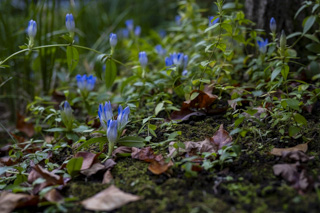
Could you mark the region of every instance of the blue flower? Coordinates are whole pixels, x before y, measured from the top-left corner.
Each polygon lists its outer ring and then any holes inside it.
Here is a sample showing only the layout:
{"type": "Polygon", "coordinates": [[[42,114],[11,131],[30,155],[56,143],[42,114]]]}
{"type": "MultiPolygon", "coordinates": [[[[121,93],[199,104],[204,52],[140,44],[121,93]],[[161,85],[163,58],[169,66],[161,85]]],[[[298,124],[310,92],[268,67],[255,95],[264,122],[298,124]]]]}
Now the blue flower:
{"type": "Polygon", "coordinates": [[[120,36],[123,38],[128,38],[129,36],[129,30],[125,28],[124,28],[120,30],[120,36]]]}
{"type": "Polygon", "coordinates": [[[188,73],[187,69],[186,71],[185,69],[182,73],[182,76],[186,76],[188,73]]]}
{"type": "Polygon", "coordinates": [[[139,37],[141,33],[141,27],[140,26],[136,26],[134,32],[135,35],[139,37]]]}
{"type": "Polygon", "coordinates": [[[214,16],[211,16],[209,17],[209,27],[212,26],[215,24],[219,21],[219,18],[216,18],[214,16]],[[214,18],[215,18],[215,19],[214,18]],[[213,20],[214,19],[214,20],[213,20]]]}
{"type": "Polygon", "coordinates": [[[257,41],[259,47],[259,51],[262,53],[266,53],[267,51],[268,39],[266,38],[265,40],[261,39],[263,41],[257,41]]]}
{"type": "Polygon", "coordinates": [[[128,20],[125,21],[126,26],[129,31],[132,31],[134,27],[134,23],[132,19],[128,20]]]}
{"type": "Polygon", "coordinates": [[[164,56],[166,54],[166,50],[159,44],[160,45],[156,45],[155,48],[156,51],[159,56],[164,56]]]}
{"type": "Polygon", "coordinates": [[[116,45],[117,43],[117,35],[113,33],[111,33],[109,37],[110,37],[109,42],[110,40],[110,45],[113,49],[116,45]]]}
{"type": "Polygon", "coordinates": [[[176,15],[175,17],[175,21],[177,25],[181,25],[181,16],[180,15],[176,15]]]}
{"type": "Polygon", "coordinates": [[[276,20],[272,17],[270,21],[270,29],[272,33],[275,33],[276,31],[276,20]]]}
{"type": "Polygon", "coordinates": [[[34,39],[35,35],[36,37],[37,30],[37,26],[36,21],[32,20],[30,20],[28,24],[27,33],[30,39],[34,39]]]}
{"type": "Polygon", "coordinates": [[[143,69],[147,66],[148,60],[146,53],[146,52],[143,51],[139,53],[139,59],[141,66],[143,69]]]}
{"type": "Polygon", "coordinates": [[[166,31],[162,29],[160,31],[159,29],[159,34],[162,39],[166,36],[166,31]]]}
{"type": "Polygon", "coordinates": [[[165,59],[165,65],[169,67],[173,65],[173,62],[171,56],[167,57],[165,59]]]}
{"type": "Polygon", "coordinates": [[[109,102],[105,102],[105,105],[101,104],[99,104],[98,113],[98,114],[100,121],[101,124],[104,129],[107,130],[107,125],[108,121],[112,119],[113,118],[113,114],[111,105],[110,100],[109,102]]]}
{"type": "Polygon", "coordinates": [[[117,119],[118,123],[118,129],[121,130],[125,127],[128,122],[128,118],[130,111],[130,109],[128,105],[123,111],[121,104],[118,108],[118,115],[117,119]]]}
{"type": "Polygon", "coordinates": [[[76,77],[78,88],[83,91],[92,91],[94,88],[96,80],[96,77],[94,77],[91,75],[87,77],[87,75],[84,75],[82,76],[78,74],[76,77]]]}
{"type": "Polygon", "coordinates": [[[72,14],[71,13],[66,15],[66,20],[65,22],[67,30],[71,33],[72,32],[74,32],[75,28],[75,22],[72,14]]]}
{"type": "Polygon", "coordinates": [[[171,57],[172,57],[172,60],[175,66],[176,65],[178,67],[182,66],[183,62],[182,64],[184,55],[183,53],[173,53],[171,57]]]}
{"type": "Polygon", "coordinates": [[[64,106],[63,110],[65,114],[66,114],[68,118],[72,117],[72,110],[70,105],[67,100],[66,102],[65,100],[64,105],[64,106]]]}
{"type": "MultiPolygon", "coordinates": [[[[118,127],[117,120],[111,120],[113,119],[109,120],[108,119],[107,127],[108,125],[107,132],[107,137],[110,144],[114,144],[117,140],[118,136],[118,127]]],[[[110,149],[110,146],[109,147],[110,149]]]]}

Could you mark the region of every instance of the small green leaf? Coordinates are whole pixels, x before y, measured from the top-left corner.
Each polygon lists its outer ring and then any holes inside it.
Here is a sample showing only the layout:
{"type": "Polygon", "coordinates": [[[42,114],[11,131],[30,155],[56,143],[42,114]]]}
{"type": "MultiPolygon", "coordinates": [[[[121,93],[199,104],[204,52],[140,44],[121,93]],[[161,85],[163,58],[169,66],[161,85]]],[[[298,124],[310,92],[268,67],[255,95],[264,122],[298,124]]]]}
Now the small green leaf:
{"type": "Polygon", "coordinates": [[[221,24],[219,23],[217,23],[205,29],[204,33],[205,31],[205,33],[215,28],[221,24]]]}
{"type": "Polygon", "coordinates": [[[156,115],[161,111],[163,110],[164,102],[160,102],[159,105],[158,103],[155,109],[155,115],[156,115]]]}
{"type": "Polygon", "coordinates": [[[67,171],[72,177],[81,170],[82,165],[83,161],[83,158],[81,157],[77,157],[79,158],[73,158],[70,160],[69,161],[66,166],[67,170],[67,171]]]}
{"type": "Polygon", "coordinates": [[[289,129],[289,136],[292,137],[299,133],[300,129],[299,127],[294,126],[290,126],[289,129]]]}
{"type": "Polygon", "coordinates": [[[271,81],[273,81],[278,75],[281,71],[281,67],[278,67],[274,70],[273,71],[271,75],[271,81]]]}
{"type": "Polygon", "coordinates": [[[287,99],[286,102],[289,107],[295,110],[299,110],[300,109],[299,106],[300,102],[298,100],[294,99],[287,99]]]}
{"type": "Polygon", "coordinates": [[[295,121],[300,124],[307,126],[307,121],[304,116],[300,115],[302,114],[295,113],[294,116],[295,121]]]}
{"type": "Polygon", "coordinates": [[[121,138],[116,142],[119,144],[123,146],[134,147],[143,147],[145,146],[145,142],[144,138],[139,137],[135,136],[128,136],[121,138]]]}
{"type": "Polygon", "coordinates": [[[72,72],[75,68],[77,65],[79,61],[79,54],[76,48],[72,46],[68,46],[67,49],[67,60],[69,71],[72,72]]]}
{"type": "Polygon", "coordinates": [[[282,77],[283,75],[284,80],[287,80],[287,77],[289,73],[289,67],[290,66],[286,65],[282,67],[281,71],[282,77]]]}
{"type": "Polygon", "coordinates": [[[304,26],[303,33],[304,34],[312,27],[316,19],[316,16],[309,16],[305,22],[304,26]]]}
{"type": "Polygon", "coordinates": [[[64,128],[50,128],[52,129],[48,129],[44,131],[51,132],[63,132],[67,130],[64,128]]]}
{"type": "Polygon", "coordinates": [[[107,89],[111,88],[111,87],[113,84],[116,78],[117,72],[116,64],[115,63],[112,59],[108,59],[106,63],[105,77],[105,81],[106,87],[107,89]]]}
{"type": "Polygon", "coordinates": [[[92,138],[81,144],[77,149],[78,150],[82,149],[83,147],[87,147],[93,144],[102,142],[107,143],[108,141],[107,137],[95,137],[97,138],[92,138]]]}

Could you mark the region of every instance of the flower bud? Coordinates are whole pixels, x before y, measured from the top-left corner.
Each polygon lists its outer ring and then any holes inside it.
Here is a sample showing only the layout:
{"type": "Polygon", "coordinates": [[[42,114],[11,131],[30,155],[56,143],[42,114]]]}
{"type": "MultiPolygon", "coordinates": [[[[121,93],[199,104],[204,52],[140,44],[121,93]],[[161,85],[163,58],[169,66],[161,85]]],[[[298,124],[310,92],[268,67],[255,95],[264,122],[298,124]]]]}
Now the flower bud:
{"type": "Polygon", "coordinates": [[[98,110],[98,114],[100,121],[101,124],[104,129],[107,130],[107,125],[108,121],[112,119],[113,118],[113,114],[111,105],[110,100],[109,102],[105,102],[105,105],[101,104],[99,106],[98,110]]]}
{"type": "Polygon", "coordinates": [[[108,121],[107,136],[108,140],[110,144],[114,144],[117,140],[118,136],[118,125],[117,120],[110,120],[108,121]]]}
{"type": "Polygon", "coordinates": [[[166,54],[166,50],[159,44],[160,45],[156,45],[155,48],[156,51],[159,56],[164,56],[166,54]]]}
{"type": "Polygon", "coordinates": [[[262,53],[266,53],[267,51],[268,40],[267,37],[264,41],[262,38],[262,41],[257,41],[260,53],[261,52],[262,53]]]}
{"type": "Polygon", "coordinates": [[[128,20],[125,21],[126,26],[129,31],[133,31],[134,27],[134,23],[132,19],[128,20]]]}
{"type": "Polygon", "coordinates": [[[270,21],[270,29],[272,33],[275,33],[276,31],[276,22],[274,18],[272,17],[270,21]]]}
{"type": "Polygon", "coordinates": [[[130,111],[130,109],[128,105],[123,111],[121,104],[118,108],[118,115],[117,119],[118,123],[118,128],[121,132],[128,122],[128,118],[130,111]]]}
{"type": "Polygon", "coordinates": [[[30,39],[32,38],[33,40],[36,35],[37,31],[37,26],[36,21],[32,20],[30,20],[28,24],[27,33],[30,39]]]}
{"type": "Polygon", "coordinates": [[[175,21],[177,25],[181,25],[181,16],[180,15],[176,15],[175,17],[175,21]]]}
{"type": "Polygon", "coordinates": [[[65,100],[63,109],[61,109],[61,117],[62,121],[65,125],[68,131],[70,131],[71,130],[73,125],[74,117],[72,113],[72,110],[67,100],[66,102],[65,100]]]}
{"type": "Polygon", "coordinates": [[[113,33],[110,34],[110,40],[109,38],[110,44],[110,45],[113,49],[116,45],[117,43],[117,35],[113,33]]]}
{"type": "Polygon", "coordinates": [[[135,33],[135,36],[139,37],[141,33],[141,27],[140,26],[136,26],[134,33],[135,33]]]}
{"type": "Polygon", "coordinates": [[[147,66],[148,60],[146,53],[146,52],[143,51],[139,53],[139,59],[141,66],[143,69],[147,66]]]}
{"type": "Polygon", "coordinates": [[[66,22],[65,20],[66,27],[70,34],[70,38],[71,37],[73,38],[74,36],[75,24],[74,19],[72,14],[67,14],[66,17],[66,22]]]}

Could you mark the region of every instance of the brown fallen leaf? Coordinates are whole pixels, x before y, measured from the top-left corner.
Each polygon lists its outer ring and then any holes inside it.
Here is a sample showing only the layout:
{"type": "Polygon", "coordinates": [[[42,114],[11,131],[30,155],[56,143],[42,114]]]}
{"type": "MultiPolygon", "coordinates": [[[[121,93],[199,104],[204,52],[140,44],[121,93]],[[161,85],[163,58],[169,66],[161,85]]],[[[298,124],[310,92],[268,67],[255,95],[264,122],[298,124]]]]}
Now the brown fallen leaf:
{"type": "Polygon", "coordinates": [[[33,206],[37,205],[38,201],[38,197],[36,196],[25,194],[18,193],[16,194],[4,191],[0,194],[0,212],[3,213],[9,213],[13,211],[15,209],[21,207],[29,206],[33,206]]]}
{"type": "Polygon", "coordinates": [[[303,143],[305,144],[300,144],[296,146],[287,148],[273,148],[270,153],[270,154],[278,156],[282,156],[282,152],[286,152],[299,151],[306,152],[308,149],[308,143],[303,143]]]}
{"type": "Polygon", "coordinates": [[[213,135],[212,140],[213,138],[213,143],[217,145],[219,150],[220,149],[222,148],[222,147],[227,145],[231,143],[232,142],[232,138],[226,130],[225,129],[224,131],[223,124],[221,124],[218,131],[213,135]]]}
{"type": "Polygon", "coordinates": [[[80,173],[88,177],[89,176],[90,176],[97,173],[98,172],[104,170],[106,170],[106,168],[103,164],[99,163],[94,163],[90,168],[83,170],[80,171],[80,173]]]}
{"type": "Polygon", "coordinates": [[[55,172],[50,172],[47,170],[38,165],[34,165],[32,170],[29,174],[28,177],[28,181],[29,183],[33,183],[36,179],[40,178],[44,178],[46,181],[40,184],[38,184],[34,187],[33,192],[35,194],[36,194],[42,189],[48,186],[55,185],[60,185],[64,186],[66,183],[66,182],[63,178],[63,177],[56,174],[53,173],[55,172]]]}
{"type": "Polygon", "coordinates": [[[171,160],[167,163],[164,158],[161,154],[155,155],[151,147],[146,147],[141,149],[133,147],[132,149],[132,153],[131,154],[132,158],[142,160],[150,163],[148,167],[149,170],[154,174],[158,175],[163,173],[167,171],[173,164],[173,163],[171,160]]]}
{"type": "Polygon", "coordinates": [[[117,154],[129,153],[133,152],[132,151],[131,147],[121,146],[117,148],[112,152],[112,157],[116,158],[117,156],[117,154]]]}
{"type": "Polygon", "coordinates": [[[116,162],[112,159],[107,159],[104,163],[104,167],[105,165],[106,169],[108,169],[108,170],[113,168],[116,164],[116,162]]]}
{"type": "Polygon", "coordinates": [[[4,156],[6,157],[1,157],[0,159],[0,163],[2,163],[7,166],[10,166],[16,163],[16,161],[12,160],[13,159],[9,156],[4,156]]]}
{"type": "Polygon", "coordinates": [[[88,152],[78,152],[77,154],[76,152],[75,158],[77,157],[81,157],[83,158],[83,162],[82,165],[81,170],[89,169],[91,167],[95,160],[99,155],[100,154],[96,154],[88,152]]]}
{"type": "Polygon", "coordinates": [[[51,190],[44,195],[44,197],[47,201],[52,202],[59,202],[63,200],[63,196],[57,191],[59,190],[53,189],[51,190]]]}
{"type": "Polygon", "coordinates": [[[105,184],[109,184],[113,181],[113,177],[111,173],[110,169],[106,171],[103,178],[102,183],[105,184]]]}
{"type": "Polygon", "coordinates": [[[20,131],[24,133],[29,137],[32,137],[33,136],[35,132],[34,127],[32,123],[29,123],[25,122],[25,117],[23,116],[19,113],[17,113],[17,121],[16,128],[20,131]]]}
{"type": "Polygon", "coordinates": [[[306,192],[310,186],[310,189],[313,184],[313,183],[312,179],[308,176],[305,168],[300,165],[300,163],[296,163],[294,164],[277,164],[273,166],[273,171],[276,176],[280,176],[284,179],[291,184],[292,188],[293,187],[301,193],[306,192]]]}
{"type": "Polygon", "coordinates": [[[140,199],[142,199],[138,196],[127,193],[124,192],[117,188],[117,187],[113,185],[95,195],[94,196],[82,201],[81,203],[84,207],[86,209],[94,211],[111,211],[120,207],[130,202],[136,201],[140,199]]]}
{"type": "Polygon", "coordinates": [[[301,151],[283,151],[282,154],[282,159],[288,160],[292,160],[296,162],[298,161],[302,162],[306,162],[310,160],[310,159],[314,159],[314,156],[310,157],[303,152],[301,151]]]}
{"type": "Polygon", "coordinates": [[[218,99],[218,96],[211,94],[211,90],[209,89],[205,91],[197,90],[195,90],[190,93],[190,96],[195,93],[199,94],[192,100],[184,101],[181,107],[180,111],[175,111],[170,115],[170,119],[175,120],[187,120],[192,116],[201,116],[206,115],[206,113],[210,108],[213,103],[218,99]],[[200,110],[205,110],[203,111],[198,111],[200,110]]]}

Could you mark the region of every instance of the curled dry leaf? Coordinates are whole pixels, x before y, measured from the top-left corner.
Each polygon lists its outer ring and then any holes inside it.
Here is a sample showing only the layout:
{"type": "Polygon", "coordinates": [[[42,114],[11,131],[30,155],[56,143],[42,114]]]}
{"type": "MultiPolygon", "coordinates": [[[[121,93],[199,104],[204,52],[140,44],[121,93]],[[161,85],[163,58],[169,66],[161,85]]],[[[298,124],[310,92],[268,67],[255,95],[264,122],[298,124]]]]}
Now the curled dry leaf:
{"type": "Polygon", "coordinates": [[[39,165],[35,165],[33,168],[33,170],[29,173],[28,177],[28,181],[29,183],[33,183],[36,179],[41,178],[45,179],[46,181],[40,184],[38,184],[34,187],[33,192],[33,193],[37,194],[40,190],[48,186],[55,185],[60,185],[64,186],[66,183],[66,182],[63,178],[63,177],[48,171],[49,170],[44,169],[40,166],[39,165]]]}
{"type": "Polygon", "coordinates": [[[278,156],[282,156],[282,152],[286,152],[299,151],[306,152],[308,149],[308,143],[303,143],[305,144],[300,144],[296,146],[287,148],[273,148],[270,153],[270,154],[278,156]]]}
{"type": "Polygon", "coordinates": [[[81,157],[83,158],[83,162],[82,165],[81,170],[89,169],[92,165],[96,159],[99,155],[100,154],[96,154],[88,152],[79,152],[77,153],[76,153],[75,157],[81,157]]]}
{"type": "Polygon", "coordinates": [[[9,213],[13,211],[14,209],[27,206],[33,206],[37,205],[38,201],[38,197],[36,196],[25,194],[19,194],[21,193],[16,194],[4,191],[0,194],[0,212],[3,213],[9,213]]]}
{"type": "Polygon", "coordinates": [[[20,131],[24,133],[29,137],[32,137],[33,136],[35,132],[33,124],[25,122],[25,117],[21,115],[18,112],[17,117],[17,121],[16,128],[20,131]]]}
{"type": "Polygon", "coordinates": [[[187,120],[192,116],[201,116],[206,115],[206,113],[202,111],[194,111],[197,110],[203,110],[208,111],[213,103],[218,99],[218,96],[211,94],[210,90],[207,90],[207,92],[199,90],[195,90],[191,92],[191,96],[196,93],[199,94],[192,100],[190,100],[183,102],[180,111],[174,111],[169,117],[173,120],[187,120]]]}
{"type": "Polygon", "coordinates": [[[99,163],[94,163],[90,168],[86,169],[80,171],[80,173],[88,177],[89,176],[90,176],[97,173],[98,172],[104,170],[106,170],[106,168],[103,164],[99,163]]]}
{"type": "Polygon", "coordinates": [[[87,199],[82,201],[81,203],[86,209],[94,211],[111,211],[120,207],[130,202],[136,201],[142,198],[138,197],[140,196],[133,195],[122,191],[113,185],[110,187],[87,199]]]}
{"type": "Polygon", "coordinates": [[[132,149],[132,153],[131,154],[132,158],[142,160],[148,162],[150,162],[148,169],[154,174],[158,175],[163,173],[167,171],[173,164],[173,163],[171,160],[167,163],[164,158],[161,154],[157,155],[156,156],[151,148],[152,147],[146,147],[141,149],[133,147],[132,149]]]}

